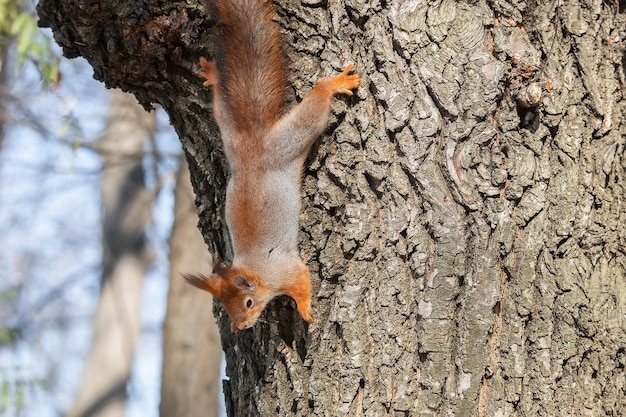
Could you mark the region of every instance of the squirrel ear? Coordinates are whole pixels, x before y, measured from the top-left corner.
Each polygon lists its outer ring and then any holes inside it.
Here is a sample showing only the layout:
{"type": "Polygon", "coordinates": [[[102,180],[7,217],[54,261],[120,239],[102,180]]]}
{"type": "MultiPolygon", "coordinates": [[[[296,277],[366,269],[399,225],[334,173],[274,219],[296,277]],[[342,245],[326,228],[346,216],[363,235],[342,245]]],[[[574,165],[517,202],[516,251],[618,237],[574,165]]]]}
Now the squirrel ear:
{"type": "Polygon", "coordinates": [[[213,274],[211,276],[207,276],[202,274],[182,274],[188,283],[198,288],[206,291],[210,293],[214,296],[220,298],[223,292],[223,279],[219,275],[213,274]]]}
{"type": "Polygon", "coordinates": [[[250,290],[255,288],[255,282],[250,280],[244,276],[242,275],[238,275],[234,277],[234,282],[239,288],[243,289],[250,290]]]}

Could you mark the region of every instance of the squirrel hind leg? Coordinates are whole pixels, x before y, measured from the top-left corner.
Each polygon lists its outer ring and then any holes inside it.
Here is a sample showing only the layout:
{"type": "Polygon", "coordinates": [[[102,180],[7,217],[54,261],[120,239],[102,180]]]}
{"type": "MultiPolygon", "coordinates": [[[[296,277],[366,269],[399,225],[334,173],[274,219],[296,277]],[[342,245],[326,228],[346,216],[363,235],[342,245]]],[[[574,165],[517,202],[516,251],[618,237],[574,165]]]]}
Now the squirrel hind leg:
{"type": "Polygon", "coordinates": [[[331,78],[334,82],[335,94],[340,94],[353,95],[352,90],[356,89],[360,86],[361,78],[359,74],[350,74],[353,70],[354,65],[352,64],[347,65],[342,73],[331,78]]]}
{"type": "Polygon", "coordinates": [[[200,57],[199,62],[202,69],[197,74],[206,79],[203,83],[204,86],[210,86],[217,85],[218,81],[218,73],[214,63],[205,59],[204,57],[200,57]]]}
{"type": "Polygon", "coordinates": [[[314,92],[316,89],[318,93],[332,96],[336,94],[340,94],[353,95],[353,90],[360,86],[361,79],[359,74],[351,74],[355,65],[350,64],[339,74],[331,77],[327,77],[319,80],[315,87],[314,92]]]}

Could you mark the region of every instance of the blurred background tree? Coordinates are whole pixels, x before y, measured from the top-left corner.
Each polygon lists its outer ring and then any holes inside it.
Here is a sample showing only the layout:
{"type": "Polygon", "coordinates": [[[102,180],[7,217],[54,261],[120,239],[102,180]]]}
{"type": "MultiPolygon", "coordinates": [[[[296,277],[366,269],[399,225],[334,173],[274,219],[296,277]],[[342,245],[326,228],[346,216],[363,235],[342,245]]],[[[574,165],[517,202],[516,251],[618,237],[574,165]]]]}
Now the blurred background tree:
{"type": "Polygon", "coordinates": [[[0,0],[0,416],[114,415],[156,416],[162,396],[161,415],[178,415],[217,415],[220,355],[219,338],[212,318],[210,297],[182,286],[179,271],[209,269],[206,247],[195,227],[197,220],[185,164],[180,162],[180,145],[161,111],[148,115],[131,96],[118,92],[110,93],[91,78],[92,70],[81,60],[67,61],[53,44],[50,33],[37,28],[33,0],[0,0]],[[188,379],[203,393],[201,401],[191,401],[198,393],[178,391],[176,381],[188,379]],[[160,386],[161,364],[172,383],[160,386]],[[129,273],[120,270],[130,264],[129,273]],[[164,337],[161,324],[167,323],[164,337]]]}

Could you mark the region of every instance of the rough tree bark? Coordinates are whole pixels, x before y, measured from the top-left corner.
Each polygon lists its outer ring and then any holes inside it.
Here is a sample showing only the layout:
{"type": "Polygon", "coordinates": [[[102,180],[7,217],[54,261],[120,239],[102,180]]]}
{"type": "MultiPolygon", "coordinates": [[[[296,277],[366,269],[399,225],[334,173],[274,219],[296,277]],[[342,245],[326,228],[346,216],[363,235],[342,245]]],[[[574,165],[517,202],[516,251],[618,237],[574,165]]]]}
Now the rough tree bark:
{"type": "Polygon", "coordinates": [[[163,332],[163,365],[161,391],[160,416],[192,417],[197,416],[214,417],[218,415],[218,396],[220,379],[221,350],[218,329],[213,316],[211,299],[181,279],[181,274],[193,270],[201,271],[211,267],[210,259],[201,235],[197,227],[198,221],[188,167],[183,157],[177,175],[175,193],[174,221],[169,243],[170,255],[170,284],[168,294],[168,303],[163,332]]]}
{"type": "MultiPolygon", "coordinates": [[[[319,77],[333,73],[352,60],[364,81],[355,98],[335,100],[333,121],[314,149],[304,176],[301,248],[313,273],[315,322],[307,328],[286,298],[278,299],[264,315],[268,322],[232,336],[224,313],[217,307],[227,360],[226,403],[230,416],[430,415],[481,416],[617,416],[626,414],[626,223],[624,146],[626,131],[625,70],[626,14],[623,0],[511,1],[498,0],[442,1],[277,0],[278,18],[288,54],[294,97],[299,100],[319,77]],[[526,94],[531,84],[542,95],[536,100],[526,94]]],[[[96,78],[132,92],[147,106],[156,101],[165,107],[189,157],[203,236],[212,251],[224,254],[224,227],[221,216],[226,171],[210,113],[210,95],[196,76],[198,55],[210,55],[212,26],[205,7],[196,2],[42,0],[39,7],[42,25],[52,27],[67,56],[84,56],[93,64],[96,78]]]]}
{"type": "Polygon", "coordinates": [[[111,93],[109,122],[106,133],[97,143],[97,149],[103,160],[101,195],[103,210],[103,269],[100,294],[93,321],[94,334],[91,347],[86,359],[83,377],[73,404],[65,417],[120,417],[124,415],[127,392],[126,386],[130,376],[136,346],[140,331],[140,305],[143,279],[152,260],[152,256],[146,244],[145,229],[151,218],[151,204],[154,196],[145,186],[142,161],[145,143],[154,136],[155,117],[145,112],[131,95],[116,90],[111,93]]]}

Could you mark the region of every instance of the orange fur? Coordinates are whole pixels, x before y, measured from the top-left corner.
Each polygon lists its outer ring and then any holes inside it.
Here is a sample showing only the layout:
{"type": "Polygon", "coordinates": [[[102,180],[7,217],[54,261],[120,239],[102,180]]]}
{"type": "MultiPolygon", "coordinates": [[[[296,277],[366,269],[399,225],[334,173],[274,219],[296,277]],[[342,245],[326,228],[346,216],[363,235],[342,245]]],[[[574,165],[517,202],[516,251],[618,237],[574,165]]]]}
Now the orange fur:
{"type": "Polygon", "coordinates": [[[231,268],[222,264],[215,267],[214,273],[208,277],[202,274],[184,274],[183,276],[190,284],[208,292],[221,300],[231,320],[231,331],[235,332],[253,326],[257,318],[265,307],[265,303],[257,301],[266,297],[271,297],[271,290],[256,274],[241,268],[231,268]],[[247,300],[252,300],[252,304],[247,306],[247,300]]]}
{"type": "Polygon", "coordinates": [[[313,322],[310,272],[299,256],[297,235],[300,210],[299,192],[302,166],[311,146],[326,126],[334,94],[349,94],[360,85],[360,77],[352,72],[352,63],[341,74],[319,80],[309,95],[282,117],[286,84],[285,61],[281,48],[278,29],[272,22],[274,11],[270,0],[216,0],[215,6],[222,33],[215,64],[200,57],[201,75],[205,80],[204,85],[212,87],[214,116],[219,127],[230,171],[226,195],[226,220],[233,247],[233,266],[218,265],[211,276],[185,275],[189,282],[221,299],[231,320],[231,331],[237,331],[252,326],[270,300],[277,295],[285,294],[296,300],[298,311],[306,322],[313,322]]]}
{"type": "Polygon", "coordinates": [[[223,42],[218,45],[218,53],[217,67],[221,77],[220,81],[224,91],[224,99],[228,104],[233,118],[239,131],[253,133],[270,125],[277,120],[284,106],[286,89],[285,60],[282,51],[278,29],[272,20],[276,14],[270,0],[215,0],[215,6],[222,33],[223,42]]]}
{"type": "Polygon", "coordinates": [[[292,282],[285,285],[279,289],[280,293],[285,294],[293,298],[296,302],[298,310],[305,321],[309,323],[313,322],[313,318],[311,306],[311,282],[308,268],[305,265],[295,276],[292,282]]]}

